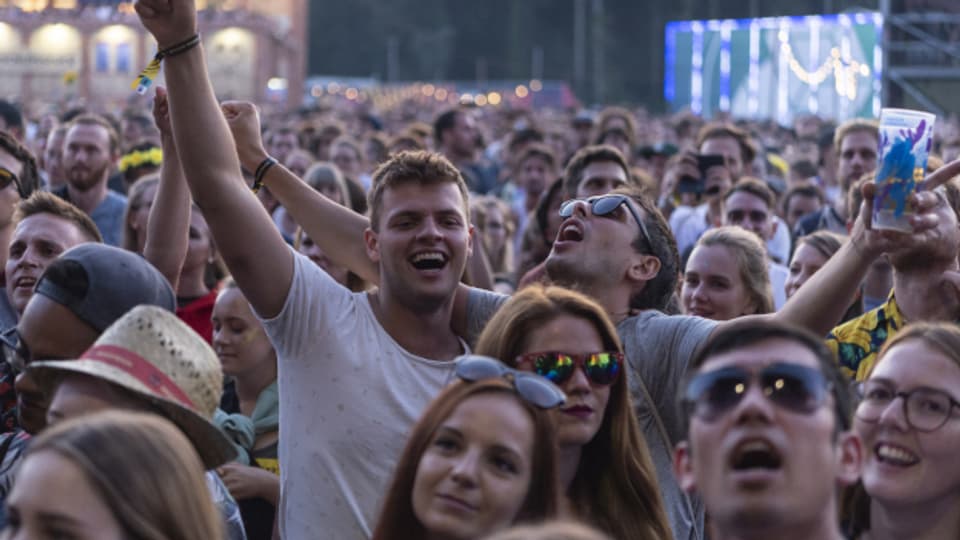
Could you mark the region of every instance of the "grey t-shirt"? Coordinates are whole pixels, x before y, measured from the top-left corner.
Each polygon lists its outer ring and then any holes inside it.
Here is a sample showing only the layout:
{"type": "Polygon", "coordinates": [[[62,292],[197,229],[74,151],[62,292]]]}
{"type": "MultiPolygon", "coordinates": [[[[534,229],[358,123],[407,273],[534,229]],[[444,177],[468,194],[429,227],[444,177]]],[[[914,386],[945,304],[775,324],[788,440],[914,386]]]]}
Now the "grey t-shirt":
{"type": "Polygon", "coordinates": [[[714,321],[697,317],[669,316],[657,311],[645,311],[639,315],[625,319],[617,327],[631,369],[629,380],[632,401],[657,474],[661,493],[674,535],[677,540],[692,540],[704,537],[704,510],[699,497],[686,496],[675,479],[672,469],[672,449],[682,437],[682,423],[676,401],[682,378],[697,348],[704,343],[716,326],[714,321]],[[662,432],[654,416],[656,411],[664,425],[662,432]],[[649,400],[644,394],[643,385],[649,393],[649,400]]]}
{"type": "MultiPolygon", "coordinates": [[[[716,322],[698,317],[669,316],[657,311],[650,310],[624,320],[617,325],[630,368],[629,384],[640,427],[648,446],[657,475],[664,504],[676,540],[699,540],[704,537],[704,512],[702,504],[697,497],[686,496],[675,479],[672,468],[672,450],[682,435],[682,423],[676,404],[676,398],[682,378],[696,350],[706,340],[716,327],[716,322]],[[653,406],[662,420],[665,434],[661,431],[655,418],[653,406]],[[644,385],[649,395],[649,401],[643,390],[644,385]]],[[[488,291],[473,289],[468,298],[467,308],[468,320],[467,337],[474,343],[487,321],[509,297],[488,291]]]]}

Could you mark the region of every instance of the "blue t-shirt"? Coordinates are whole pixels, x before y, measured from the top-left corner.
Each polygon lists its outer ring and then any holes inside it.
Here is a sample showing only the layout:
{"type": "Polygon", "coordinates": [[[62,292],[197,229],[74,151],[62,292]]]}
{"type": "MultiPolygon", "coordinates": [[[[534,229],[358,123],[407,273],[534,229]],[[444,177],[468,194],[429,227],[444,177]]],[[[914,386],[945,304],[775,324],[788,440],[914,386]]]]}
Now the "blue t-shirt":
{"type": "MultiPolygon", "coordinates": [[[[91,218],[97,226],[106,244],[119,247],[123,237],[123,220],[127,204],[127,197],[109,189],[106,196],[90,215],[91,218]]],[[[73,203],[70,199],[67,186],[63,187],[52,192],[64,200],[73,203]]]]}

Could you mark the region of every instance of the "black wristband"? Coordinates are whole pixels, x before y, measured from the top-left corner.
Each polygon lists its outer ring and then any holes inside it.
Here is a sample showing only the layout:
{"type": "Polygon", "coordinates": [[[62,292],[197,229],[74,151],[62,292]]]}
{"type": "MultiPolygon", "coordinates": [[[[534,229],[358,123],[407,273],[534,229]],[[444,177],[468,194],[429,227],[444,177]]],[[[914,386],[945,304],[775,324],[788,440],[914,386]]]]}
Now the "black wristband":
{"type": "Polygon", "coordinates": [[[263,178],[269,169],[278,163],[277,159],[267,156],[258,166],[254,174],[254,182],[251,188],[254,193],[258,193],[263,186],[263,178]]]}
{"type": "Polygon", "coordinates": [[[195,47],[200,44],[201,39],[199,34],[196,34],[184,41],[171,46],[165,49],[158,51],[156,55],[157,59],[161,59],[183,53],[195,47]]]}

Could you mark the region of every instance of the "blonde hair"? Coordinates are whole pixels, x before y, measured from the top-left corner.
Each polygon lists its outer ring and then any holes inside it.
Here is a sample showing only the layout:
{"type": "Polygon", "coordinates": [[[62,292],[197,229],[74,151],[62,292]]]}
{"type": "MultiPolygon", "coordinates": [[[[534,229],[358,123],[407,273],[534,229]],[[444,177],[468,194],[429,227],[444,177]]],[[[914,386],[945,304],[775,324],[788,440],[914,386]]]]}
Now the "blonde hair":
{"type": "Polygon", "coordinates": [[[722,246],[728,248],[736,261],[739,277],[747,292],[749,299],[755,307],[754,314],[770,313],[775,311],[769,274],[767,257],[764,245],[755,234],[739,227],[733,226],[726,226],[708,230],[698,241],[696,246],[722,246]]]}
{"type": "Polygon", "coordinates": [[[505,231],[505,238],[504,245],[498,253],[492,253],[484,243],[484,247],[494,275],[502,275],[511,274],[515,269],[513,245],[516,227],[516,221],[510,206],[501,199],[491,196],[481,196],[471,199],[471,210],[473,217],[473,222],[480,231],[486,231],[488,213],[494,209],[499,210],[501,214],[505,231]]]}
{"type": "Polygon", "coordinates": [[[171,423],[158,415],[123,411],[107,411],[86,416],[54,425],[32,441],[24,458],[43,452],[52,452],[70,461],[81,469],[123,530],[123,537],[147,540],[174,540],[192,538],[222,538],[221,518],[214,505],[205,479],[203,466],[194,448],[183,433],[171,423]]]}
{"type": "Polygon", "coordinates": [[[303,181],[316,191],[321,192],[323,187],[332,187],[341,194],[341,198],[340,205],[349,206],[350,197],[345,178],[340,170],[333,163],[327,162],[314,162],[307,170],[304,174],[303,181]]]}
{"type": "Polygon", "coordinates": [[[147,232],[146,230],[138,232],[134,229],[130,221],[131,215],[145,205],[145,197],[147,192],[151,187],[159,187],[160,175],[158,172],[145,175],[136,180],[129,188],[127,203],[124,213],[123,220],[123,227],[121,245],[122,248],[133,252],[140,252],[138,244],[138,234],[146,236],[147,232]]]}

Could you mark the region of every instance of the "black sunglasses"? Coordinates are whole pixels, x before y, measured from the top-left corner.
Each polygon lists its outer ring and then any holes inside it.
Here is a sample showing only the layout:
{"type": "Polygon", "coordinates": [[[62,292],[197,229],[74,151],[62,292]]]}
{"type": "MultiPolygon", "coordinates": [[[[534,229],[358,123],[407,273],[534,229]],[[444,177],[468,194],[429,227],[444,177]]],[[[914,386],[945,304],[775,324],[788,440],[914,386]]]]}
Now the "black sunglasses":
{"type": "Polygon", "coordinates": [[[12,183],[14,184],[18,192],[22,194],[22,191],[20,181],[17,175],[5,167],[0,166],[0,190],[5,189],[12,183]]]}
{"type": "Polygon", "coordinates": [[[585,199],[571,199],[563,202],[560,208],[559,213],[561,217],[567,218],[573,215],[574,209],[577,203],[582,201],[588,203],[594,216],[607,216],[615,212],[622,205],[626,207],[637,223],[640,229],[642,235],[648,244],[651,244],[650,236],[642,218],[630,202],[628,196],[617,194],[599,195],[585,199]]]}
{"type": "Polygon", "coordinates": [[[692,378],[687,385],[683,399],[692,410],[692,414],[707,422],[713,421],[734,408],[744,397],[755,380],[759,379],[763,395],[777,406],[796,413],[810,414],[822,405],[826,398],[830,385],[818,369],[791,363],[779,362],[767,366],[757,372],[738,367],[728,367],[701,373],[692,378]]]}
{"type": "Polygon", "coordinates": [[[542,409],[554,408],[566,402],[566,396],[562,390],[545,378],[532,373],[515,370],[490,357],[475,355],[464,355],[456,359],[455,373],[460,379],[470,382],[493,378],[503,378],[511,382],[518,394],[526,401],[542,409]]]}

